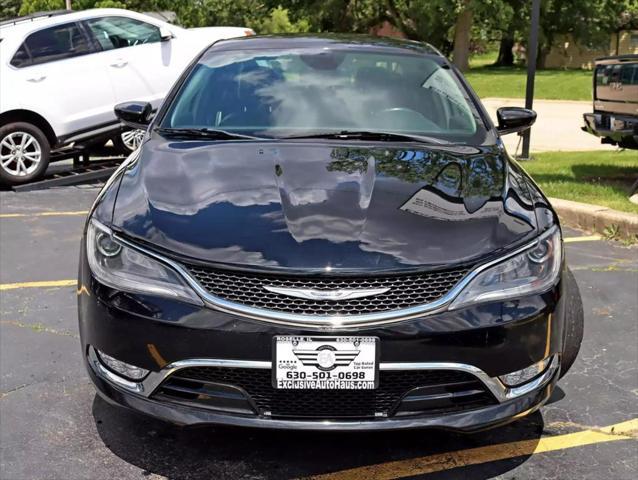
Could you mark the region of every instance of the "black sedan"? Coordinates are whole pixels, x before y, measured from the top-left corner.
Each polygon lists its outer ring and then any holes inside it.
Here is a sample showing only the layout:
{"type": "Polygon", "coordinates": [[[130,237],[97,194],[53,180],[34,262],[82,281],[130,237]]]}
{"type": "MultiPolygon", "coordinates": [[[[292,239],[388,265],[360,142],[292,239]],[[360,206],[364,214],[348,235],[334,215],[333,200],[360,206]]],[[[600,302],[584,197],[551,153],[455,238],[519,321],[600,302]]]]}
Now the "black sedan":
{"type": "Polygon", "coordinates": [[[275,428],[351,430],[438,427],[468,431],[502,424],[535,411],[547,401],[557,380],[569,370],[579,350],[583,328],[582,303],[573,277],[565,265],[560,226],[550,203],[520,166],[507,155],[499,135],[528,129],[537,117],[532,110],[500,108],[496,128],[459,72],[435,49],[422,43],[363,37],[294,37],[252,37],[218,42],[202,53],[182,76],[154,118],[149,104],[131,102],[115,107],[120,118],[130,126],[148,128],[142,144],[110,179],[91,210],[82,242],[78,291],[81,340],[89,374],[102,398],[177,424],[213,423],[275,428]]]}

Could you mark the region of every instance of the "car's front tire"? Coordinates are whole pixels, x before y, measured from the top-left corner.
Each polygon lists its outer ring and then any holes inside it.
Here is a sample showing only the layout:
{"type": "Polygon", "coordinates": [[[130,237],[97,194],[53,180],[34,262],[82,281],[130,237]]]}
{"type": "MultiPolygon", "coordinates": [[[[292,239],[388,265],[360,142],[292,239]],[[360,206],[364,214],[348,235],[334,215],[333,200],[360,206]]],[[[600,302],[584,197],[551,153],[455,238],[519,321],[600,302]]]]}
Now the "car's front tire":
{"type": "Polygon", "coordinates": [[[581,295],[575,278],[571,270],[567,269],[565,276],[565,306],[566,310],[565,327],[565,337],[562,357],[560,377],[563,377],[570,369],[574,363],[579,352],[583,337],[584,331],[584,313],[581,295]]]}
{"type": "Polygon", "coordinates": [[[9,185],[17,185],[26,183],[37,179],[43,175],[49,164],[51,147],[47,138],[39,128],[32,124],[24,122],[13,122],[0,127],[0,182],[9,185]]]}

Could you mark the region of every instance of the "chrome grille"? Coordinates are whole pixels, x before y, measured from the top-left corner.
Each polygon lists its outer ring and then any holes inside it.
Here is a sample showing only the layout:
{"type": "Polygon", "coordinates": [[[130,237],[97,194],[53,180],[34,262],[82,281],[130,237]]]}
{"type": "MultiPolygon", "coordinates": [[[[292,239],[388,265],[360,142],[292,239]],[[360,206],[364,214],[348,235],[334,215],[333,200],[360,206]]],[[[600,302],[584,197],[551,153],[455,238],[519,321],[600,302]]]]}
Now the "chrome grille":
{"type": "Polygon", "coordinates": [[[226,270],[197,266],[187,266],[192,276],[211,294],[221,299],[256,308],[302,315],[359,315],[368,313],[398,310],[430,303],[439,299],[445,295],[471,270],[472,266],[418,273],[368,277],[340,276],[301,276],[266,274],[226,270]],[[264,286],[321,290],[390,288],[387,292],[368,297],[339,300],[312,300],[293,297],[265,290],[264,286]]]}

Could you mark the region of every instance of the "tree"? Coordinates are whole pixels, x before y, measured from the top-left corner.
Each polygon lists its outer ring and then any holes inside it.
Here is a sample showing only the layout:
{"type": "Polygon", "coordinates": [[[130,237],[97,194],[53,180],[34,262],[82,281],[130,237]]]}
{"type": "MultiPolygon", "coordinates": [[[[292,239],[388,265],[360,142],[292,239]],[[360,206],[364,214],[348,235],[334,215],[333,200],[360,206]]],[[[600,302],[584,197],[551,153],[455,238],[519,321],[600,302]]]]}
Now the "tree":
{"type": "Polygon", "coordinates": [[[456,64],[462,69],[467,69],[472,37],[479,30],[484,30],[485,25],[496,24],[503,18],[504,6],[504,0],[385,0],[386,9],[384,13],[386,19],[402,32],[407,38],[429,42],[446,54],[454,52],[453,57],[456,64]]]}
{"type": "MultiPolygon", "coordinates": [[[[543,0],[541,6],[540,29],[540,38],[537,64],[539,68],[544,67],[546,57],[561,36],[570,35],[573,40],[590,47],[608,47],[610,33],[617,29],[623,18],[631,18],[631,12],[638,10],[638,2],[634,0],[543,0]]],[[[492,17],[486,17],[478,22],[500,41],[499,52],[496,65],[513,65],[512,47],[516,41],[526,43],[529,34],[530,18],[530,0],[503,0],[501,9],[492,17]]]]}
{"type": "Polygon", "coordinates": [[[573,40],[587,46],[594,47],[603,45],[608,48],[609,40],[609,35],[615,28],[623,13],[631,8],[635,8],[636,0],[544,0],[541,5],[540,28],[540,40],[538,56],[538,67],[543,69],[547,56],[556,42],[558,37],[562,35],[571,35],[573,40]]]}
{"type": "MultiPolygon", "coordinates": [[[[529,32],[530,0],[73,0],[73,8],[78,10],[96,7],[117,6],[138,11],[172,10],[177,14],[177,23],[187,27],[235,25],[250,27],[261,33],[303,32],[307,31],[326,32],[368,33],[375,27],[387,21],[409,39],[427,41],[447,55],[453,53],[454,62],[462,69],[467,69],[470,50],[475,42],[496,39],[500,41],[498,65],[509,65],[513,63],[512,47],[516,41],[525,41],[529,32]]],[[[635,25],[638,21],[638,0],[543,0],[540,31],[539,66],[543,66],[546,55],[561,35],[569,34],[577,41],[590,46],[608,42],[610,33],[618,30],[623,25],[635,25]]],[[[64,0],[22,0],[19,14],[64,8],[64,0]]],[[[13,16],[21,0],[0,0],[3,18],[13,16]]]]}
{"type": "Polygon", "coordinates": [[[310,31],[324,32],[369,33],[372,28],[382,22],[381,13],[385,8],[382,1],[377,0],[276,0],[272,3],[288,10],[289,17],[292,23],[302,21],[309,25],[310,31]]]}
{"type": "MultiPolygon", "coordinates": [[[[167,1],[139,0],[72,0],[72,8],[75,10],[82,10],[90,8],[126,8],[138,11],[146,11],[168,9],[173,2],[167,1]]],[[[22,0],[19,15],[25,15],[36,12],[66,9],[65,0],[22,0]]]]}
{"type": "MultiPolygon", "coordinates": [[[[186,27],[215,26],[226,26],[230,25],[251,27],[262,33],[274,33],[304,31],[310,30],[310,23],[303,18],[293,21],[289,18],[289,10],[279,7],[276,1],[248,0],[94,0],[73,0],[73,9],[78,10],[90,8],[104,8],[108,7],[125,8],[137,11],[155,11],[168,10],[175,11],[179,23],[186,27]]],[[[23,0],[19,13],[23,15],[35,12],[61,9],[65,8],[65,0],[23,0]]],[[[20,0],[14,0],[18,5],[20,0]]]]}
{"type": "Polygon", "coordinates": [[[443,53],[448,54],[452,51],[453,43],[451,39],[451,34],[457,15],[458,0],[385,0],[387,8],[384,13],[387,20],[404,34],[409,39],[425,41],[440,49],[443,53]]]}
{"type": "Polygon", "coordinates": [[[65,8],[65,4],[64,0],[24,0],[21,6],[19,11],[19,15],[25,15],[37,12],[44,11],[59,10],[65,8]]]}
{"type": "Polygon", "coordinates": [[[458,15],[454,29],[453,63],[462,71],[467,71],[469,68],[469,60],[471,33],[473,18],[472,0],[464,0],[460,11],[458,15]]]}
{"type": "Polygon", "coordinates": [[[305,18],[295,22],[291,21],[289,17],[288,10],[279,6],[271,11],[270,15],[256,24],[251,26],[261,33],[298,33],[310,31],[310,24],[305,18]]]}
{"type": "Polygon", "coordinates": [[[499,15],[494,18],[492,22],[488,22],[485,27],[490,33],[491,38],[499,38],[499,49],[495,66],[514,66],[514,58],[513,49],[517,41],[522,39],[522,32],[527,30],[530,20],[530,8],[531,2],[528,0],[504,0],[499,15]]]}
{"type": "Polygon", "coordinates": [[[20,9],[21,4],[21,0],[0,0],[0,21],[11,19],[17,17],[20,9]]]}

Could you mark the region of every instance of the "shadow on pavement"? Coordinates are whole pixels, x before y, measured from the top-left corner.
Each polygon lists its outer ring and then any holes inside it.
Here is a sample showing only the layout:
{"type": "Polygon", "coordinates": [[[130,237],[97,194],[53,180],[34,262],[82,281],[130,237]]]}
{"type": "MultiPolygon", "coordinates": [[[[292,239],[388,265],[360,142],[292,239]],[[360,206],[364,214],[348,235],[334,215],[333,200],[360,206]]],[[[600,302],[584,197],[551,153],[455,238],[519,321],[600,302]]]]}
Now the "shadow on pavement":
{"type": "MultiPolygon", "coordinates": [[[[387,432],[359,433],[296,432],[226,427],[177,427],[109,404],[96,395],[93,404],[92,411],[98,433],[105,445],[119,458],[144,470],[144,475],[157,474],[173,479],[224,479],[253,478],[278,479],[302,477],[392,461],[402,460],[465,449],[524,440],[538,441],[544,426],[542,415],[537,412],[519,421],[493,430],[467,435],[437,430],[418,430],[387,432]]],[[[510,471],[526,461],[529,456],[462,468],[463,477],[475,480],[491,478],[510,471]]],[[[461,470],[455,469],[428,475],[427,479],[446,479],[459,478],[461,470]]]]}

